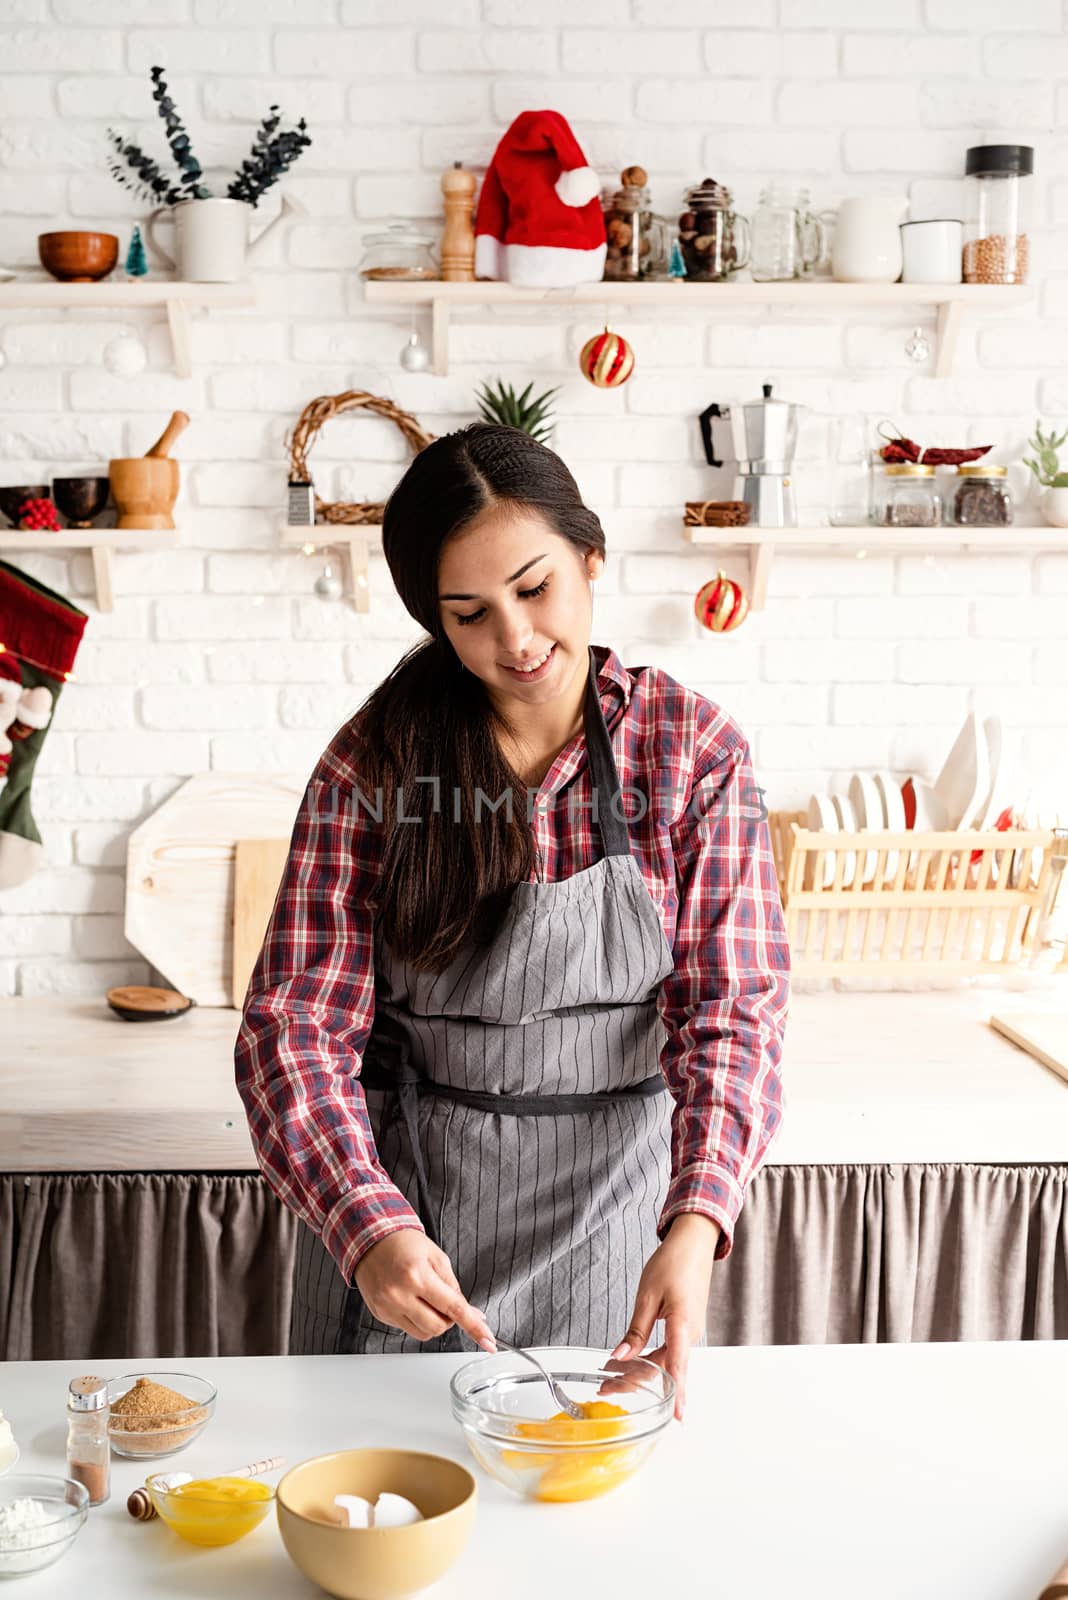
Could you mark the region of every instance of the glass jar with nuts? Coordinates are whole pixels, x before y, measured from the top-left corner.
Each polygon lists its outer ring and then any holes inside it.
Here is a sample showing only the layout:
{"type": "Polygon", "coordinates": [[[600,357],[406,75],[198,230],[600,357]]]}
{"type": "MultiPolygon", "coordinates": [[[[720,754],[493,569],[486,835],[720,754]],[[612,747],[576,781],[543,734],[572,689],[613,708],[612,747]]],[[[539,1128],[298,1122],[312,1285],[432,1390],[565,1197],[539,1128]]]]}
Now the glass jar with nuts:
{"type": "Polygon", "coordinates": [[[686,192],[685,207],[678,219],[680,245],[686,270],[686,281],[724,282],[748,264],[750,252],[749,220],[731,210],[732,198],[729,189],[710,178],[686,192]]]}
{"type": "Polygon", "coordinates": [[[646,170],[639,166],[628,166],[621,174],[621,187],[613,192],[606,191],[602,198],[607,244],[604,280],[634,281],[661,278],[667,275],[670,232],[668,223],[651,211],[646,170]]]}

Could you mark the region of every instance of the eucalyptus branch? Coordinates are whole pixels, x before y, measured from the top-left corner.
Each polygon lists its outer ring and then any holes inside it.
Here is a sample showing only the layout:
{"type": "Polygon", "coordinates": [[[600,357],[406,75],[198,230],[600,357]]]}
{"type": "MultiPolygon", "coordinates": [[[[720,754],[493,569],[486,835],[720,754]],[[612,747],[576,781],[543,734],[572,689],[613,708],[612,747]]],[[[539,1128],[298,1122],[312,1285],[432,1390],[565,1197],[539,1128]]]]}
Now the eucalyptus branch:
{"type": "Polygon", "coordinates": [[[279,131],[280,115],[277,105],[272,106],[258,128],[250,153],[231,182],[227,191],[229,198],[243,200],[255,207],[264,193],[272,187],[312,142],[306,131],[306,121],[301,117],[295,129],[279,131]]]}
{"type": "Polygon", "coordinates": [[[180,187],[188,198],[209,198],[211,191],[201,181],[203,177],[202,169],[193,152],[189,138],[164,79],[162,67],[154,66],[150,74],[154,84],[153,98],[156,102],[159,115],[164,121],[167,140],[176,164],[181,172],[180,187]]]}
{"type": "Polygon", "coordinates": [[[161,204],[174,205],[184,197],[181,189],[174,186],[170,178],[161,171],[156,161],[132,141],[126,141],[110,127],[106,133],[118,153],[137,176],[133,177],[115,159],[109,161],[109,169],[119,183],[137,193],[143,198],[154,199],[161,204]]]}

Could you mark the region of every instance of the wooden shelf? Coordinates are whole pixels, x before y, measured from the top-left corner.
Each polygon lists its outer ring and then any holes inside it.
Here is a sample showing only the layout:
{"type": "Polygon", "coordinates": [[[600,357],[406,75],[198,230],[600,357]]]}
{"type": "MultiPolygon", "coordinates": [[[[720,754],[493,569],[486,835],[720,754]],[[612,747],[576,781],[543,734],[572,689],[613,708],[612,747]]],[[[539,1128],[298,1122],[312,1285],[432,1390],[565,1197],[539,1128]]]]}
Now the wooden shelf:
{"type": "Polygon", "coordinates": [[[368,552],[372,543],[377,549],[381,540],[381,524],[356,524],[318,523],[313,525],[298,525],[284,524],[281,531],[283,545],[306,547],[310,549],[333,549],[341,554],[347,577],[346,592],[358,612],[367,613],[370,608],[368,569],[368,552]]]}
{"type": "Polygon", "coordinates": [[[59,550],[89,551],[92,557],[97,607],[100,612],[111,612],[114,608],[112,557],[115,551],[174,549],[180,544],[179,530],[175,529],[102,528],[98,529],[63,529],[56,533],[41,533],[8,528],[0,530],[0,553],[38,553],[49,554],[59,550]]]}
{"type": "Polygon", "coordinates": [[[1045,525],[978,528],[970,529],[952,526],[899,528],[871,525],[843,527],[817,525],[789,528],[760,528],[751,525],[727,528],[683,526],[684,537],[695,546],[742,552],[748,557],[750,604],[755,611],[764,608],[768,578],[775,551],[854,550],[859,557],[871,552],[918,552],[931,556],[966,553],[1021,553],[1068,550],[1068,530],[1045,525]]]}
{"type": "Polygon", "coordinates": [[[181,377],[192,377],[190,308],[239,308],[256,304],[256,285],[250,280],[233,283],[194,283],[175,280],[128,280],[117,278],[94,283],[62,283],[49,279],[0,281],[0,311],[30,309],[78,310],[163,308],[167,315],[171,335],[175,373],[181,377]]]}
{"type": "Polygon", "coordinates": [[[950,374],[960,326],[965,312],[1013,308],[1030,298],[1031,290],[1027,285],[951,285],[838,283],[824,280],[766,284],[738,281],[723,284],[693,283],[678,280],[631,283],[607,282],[580,285],[567,289],[535,289],[488,281],[456,283],[433,280],[364,280],[365,299],[371,304],[430,305],[432,316],[433,373],[447,375],[449,314],[452,308],[530,304],[624,306],[696,306],[706,315],[716,310],[727,315],[741,306],[805,308],[825,314],[854,307],[881,307],[908,311],[931,305],[937,310],[935,376],[946,377],[950,374]]]}

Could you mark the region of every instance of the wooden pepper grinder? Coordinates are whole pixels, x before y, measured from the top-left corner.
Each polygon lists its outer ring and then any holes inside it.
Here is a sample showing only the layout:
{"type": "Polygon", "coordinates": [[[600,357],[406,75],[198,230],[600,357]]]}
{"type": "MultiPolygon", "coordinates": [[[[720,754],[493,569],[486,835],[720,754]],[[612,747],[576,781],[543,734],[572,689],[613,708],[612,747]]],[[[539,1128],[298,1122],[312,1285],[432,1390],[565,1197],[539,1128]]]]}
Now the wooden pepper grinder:
{"type": "Polygon", "coordinates": [[[461,162],[456,162],[441,176],[441,187],[444,198],[445,222],[441,246],[441,277],[444,281],[471,282],[475,281],[475,238],[473,220],[476,179],[473,173],[463,168],[461,162]]]}

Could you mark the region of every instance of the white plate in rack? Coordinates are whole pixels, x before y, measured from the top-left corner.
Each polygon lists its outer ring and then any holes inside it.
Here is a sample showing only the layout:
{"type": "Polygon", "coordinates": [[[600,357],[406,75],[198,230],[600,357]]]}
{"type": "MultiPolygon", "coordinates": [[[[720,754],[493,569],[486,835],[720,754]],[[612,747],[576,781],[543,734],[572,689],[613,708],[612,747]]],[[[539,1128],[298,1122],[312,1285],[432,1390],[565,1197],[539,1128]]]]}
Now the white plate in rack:
{"type": "MultiPolygon", "coordinates": [[[[903,832],[906,828],[904,804],[899,784],[890,772],[885,770],[876,772],[872,777],[882,808],[883,824],[889,832],[903,832]]],[[[898,869],[900,852],[890,851],[887,855],[885,870],[885,880],[892,881],[898,869]]]]}
{"type": "MultiPolygon", "coordinates": [[[[807,826],[810,831],[838,832],[839,828],[839,819],[829,796],[814,794],[809,799],[807,811],[807,826]]],[[[836,861],[835,852],[827,851],[823,856],[823,888],[829,888],[834,880],[836,861]]],[[[810,888],[814,885],[810,882],[805,885],[810,888]]]]}
{"type": "MultiPolygon", "coordinates": [[[[857,820],[852,806],[847,796],[835,793],[830,797],[837,816],[840,831],[854,833],[858,828],[857,820]]],[[[845,863],[842,880],[842,888],[851,888],[854,884],[857,872],[857,856],[855,850],[844,851],[845,863]]]]}
{"type": "Polygon", "coordinates": [[[977,812],[986,802],[990,792],[990,767],[985,730],[974,711],[968,714],[933,786],[946,811],[948,828],[953,829],[972,827],[977,812]]]}
{"type": "MultiPolygon", "coordinates": [[[[854,773],[850,780],[848,790],[848,803],[855,818],[858,831],[881,831],[885,825],[881,797],[873,779],[868,774],[854,773]]],[[[871,850],[864,853],[862,869],[862,882],[865,886],[874,880],[878,857],[878,852],[871,850]]],[[[843,819],[843,828],[847,825],[843,819]]]]}

